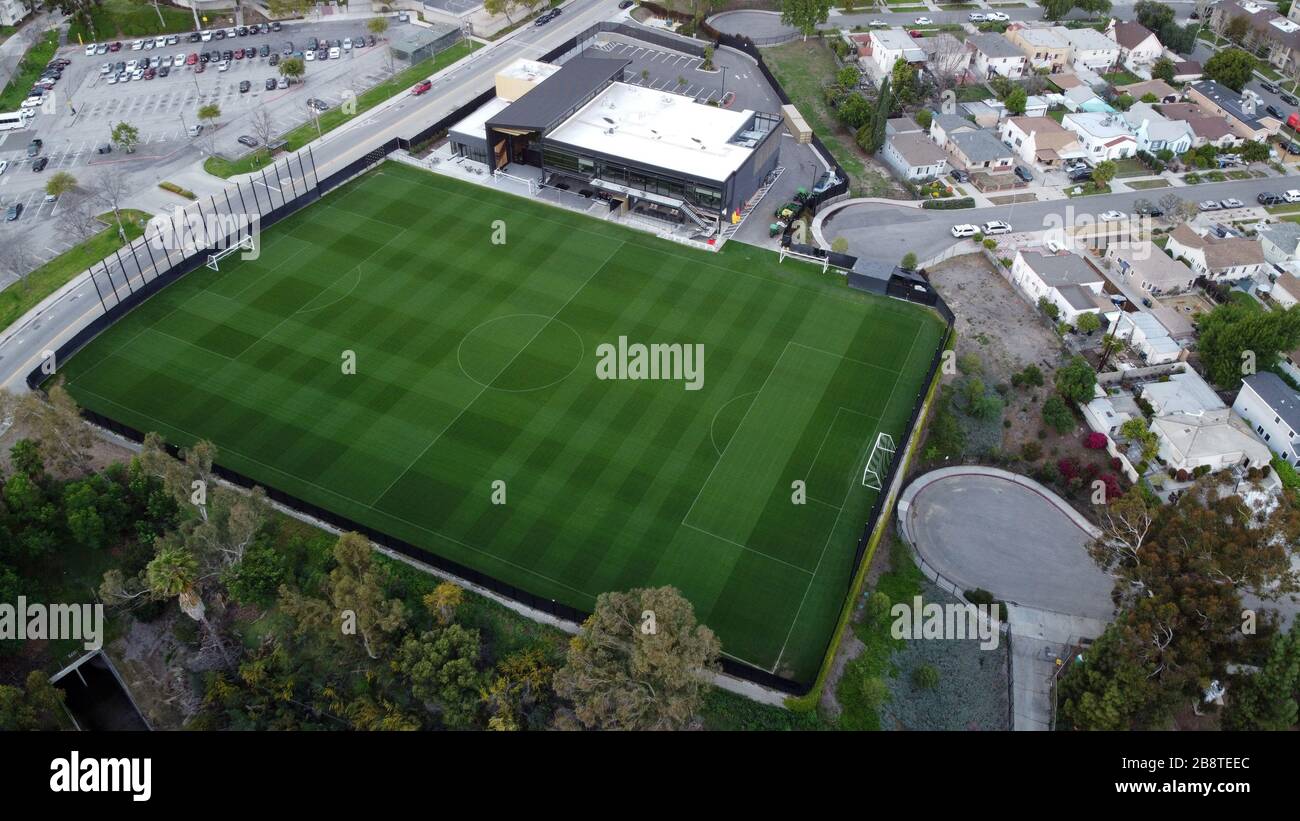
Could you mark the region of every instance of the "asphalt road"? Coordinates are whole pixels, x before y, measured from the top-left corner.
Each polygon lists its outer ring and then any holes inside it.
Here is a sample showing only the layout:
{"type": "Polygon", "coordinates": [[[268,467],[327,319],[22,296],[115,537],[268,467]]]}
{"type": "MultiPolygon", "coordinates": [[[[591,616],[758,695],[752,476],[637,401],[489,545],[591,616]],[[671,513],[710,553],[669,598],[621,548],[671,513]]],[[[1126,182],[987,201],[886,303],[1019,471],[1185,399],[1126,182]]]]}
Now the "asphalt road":
{"type": "Polygon", "coordinates": [[[1135,201],[1143,197],[1154,202],[1172,192],[1190,201],[1237,199],[1254,206],[1258,194],[1265,191],[1281,191],[1300,186],[1291,178],[1265,178],[1093,196],[1071,199],[949,211],[927,210],[873,203],[849,206],[834,214],[824,226],[823,232],[828,241],[841,236],[849,241],[850,253],[871,260],[895,263],[910,251],[924,258],[955,242],[949,230],[955,225],[1000,219],[1009,222],[1015,231],[1040,231],[1058,224],[1047,220],[1050,216],[1070,222],[1069,213],[1095,216],[1108,209],[1132,213],[1135,201]]]}
{"type": "MultiPolygon", "coordinates": [[[[312,144],[318,176],[322,178],[394,137],[413,135],[490,86],[497,71],[519,57],[534,59],[602,19],[611,19],[622,14],[607,0],[573,0],[560,18],[543,27],[527,27],[508,39],[481,50],[436,81],[432,90],[418,98],[401,94],[312,144]]],[[[39,363],[43,351],[56,348],[89,320],[103,312],[94,287],[88,278],[72,288],[46,312],[28,324],[6,330],[0,340],[0,385],[16,390],[22,389],[24,377],[39,363]]],[[[164,159],[134,172],[139,185],[152,187],[175,172],[189,172],[204,159],[199,147],[190,143],[164,159]]],[[[282,184],[287,188],[301,183],[286,178],[282,184]]],[[[146,267],[146,277],[154,273],[146,267]]]]}

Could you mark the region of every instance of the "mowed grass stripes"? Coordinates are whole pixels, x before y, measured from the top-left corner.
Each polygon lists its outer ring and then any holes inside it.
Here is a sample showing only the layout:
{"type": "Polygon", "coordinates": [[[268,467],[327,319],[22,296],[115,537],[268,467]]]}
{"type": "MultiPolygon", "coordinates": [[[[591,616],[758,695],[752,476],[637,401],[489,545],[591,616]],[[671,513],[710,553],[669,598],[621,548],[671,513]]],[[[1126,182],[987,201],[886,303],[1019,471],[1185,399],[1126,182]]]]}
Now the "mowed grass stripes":
{"type": "Polygon", "coordinates": [[[900,437],[944,327],[921,307],[850,291],[839,278],[734,242],[718,255],[699,252],[607,223],[394,164],[387,164],[267,231],[257,260],[226,259],[220,272],[199,269],[154,297],[82,350],[62,371],[82,405],[143,430],[157,430],[178,445],[209,437],[231,469],[538,594],[587,610],[600,592],[667,583],[682,589],[732,657],[804,682],[815,675],[849,582],[853,552],[874,494],[860,485],[868,448],[879,430],[900,437]],[[675,381],[597,379],[597,349],[622,337],[632,342],[703,345],[703,387],[694,392],[675,381]],[[496,220],[506,224],[505,244],[491,242],[496,220]],[[806,502],[794,504],[795,481],[806,483],[806,502]],[[505,504],[492,502],[496,481],[505,482],[505,504]],[[355,355],[356,374],[344,374],[343,357],[355,355]]]}

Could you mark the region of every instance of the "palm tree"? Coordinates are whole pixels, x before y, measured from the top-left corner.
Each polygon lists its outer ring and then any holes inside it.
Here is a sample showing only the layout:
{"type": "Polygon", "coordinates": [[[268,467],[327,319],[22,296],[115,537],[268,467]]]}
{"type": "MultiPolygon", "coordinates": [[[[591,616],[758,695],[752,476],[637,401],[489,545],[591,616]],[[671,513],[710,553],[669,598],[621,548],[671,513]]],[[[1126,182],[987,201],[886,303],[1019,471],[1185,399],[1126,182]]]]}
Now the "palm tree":
{"type": "Polygon", "coordinates": [[[279,73],[284,77],[288,78],[291,83],[299,82],[305,74],[305,66],[302,60],[294,57],[290,57],[279,62],[279,73]]]}

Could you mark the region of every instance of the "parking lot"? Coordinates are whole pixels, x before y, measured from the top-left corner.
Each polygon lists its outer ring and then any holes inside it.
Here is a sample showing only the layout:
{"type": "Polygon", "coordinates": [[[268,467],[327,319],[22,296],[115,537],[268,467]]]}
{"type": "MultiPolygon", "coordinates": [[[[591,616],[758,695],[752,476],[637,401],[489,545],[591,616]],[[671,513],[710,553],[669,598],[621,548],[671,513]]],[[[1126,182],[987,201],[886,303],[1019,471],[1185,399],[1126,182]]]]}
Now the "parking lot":
{"type": "MultiPolygon", "coordinates": [[[[43,203],[45,182],[53,172],[65,170],[87,183],[95,177],[95,168],[121,164],[133,171],[146,170],[192,145],[206,154],[214,146],[207,133],[193,138],[187,130],[198,123],[199,106],[214,102],[222,109],[215,141],[215,152],[234,158],[248,151],[235,141],[242,134],[253,134],[248,115],[263,104],[280,134],[312,119],[305,100],[314,96],[335,105],[390,76],[388,49],[383,41],[360,49],[341,50],[338,59],[304,61],[306,71],[301,84],[267,91],[266,79],[279,80],[278,66],[271,65],[270,55],[230,61],[228,71],[219,71],[216,63],[208,62],[201,73],[185,63],[190,54],[249,48],[282,54],[291,42],[294,51],[304,51],[311,37],[332,40],[366,36],[366,20],[284,24],[281,31],[191,44],[183,35],[178,43],[163,48],[131,50],[131,41],[124,41],[119,51],[88,57],[79,45],[63,48],[58,55],[71,61],[54,90],[54,112],[39,110],[26,129],[0,132],[0,158],[10,165],[0,176],[0,210],[15,202],[23,204],[21,215],[15,222],[0,222],[0,234],[47,222],[57,214],[58,203],[43,203]],[[110,74],[101,73],[102,64],[181,55],[183,66],[170,69],[168,76],[109,83],[110,74]],[[96,147],[111,142],[111,129],[119,122],[128,122],[139,131],[139,144],[130,156],[115,148],[108,154],[97,154],[96,147]],[[48,164],[42,172],[33,172],[25,149],[33,138],[42,139],[48,164]],[[249,91],[239,92],[240,82],[249,81],[249,91]]],[[[41,233],[41,256],[66,247],[66,243],[41,233]]],[[[403,25],[392,17],[392,26],[403,25]]]]}

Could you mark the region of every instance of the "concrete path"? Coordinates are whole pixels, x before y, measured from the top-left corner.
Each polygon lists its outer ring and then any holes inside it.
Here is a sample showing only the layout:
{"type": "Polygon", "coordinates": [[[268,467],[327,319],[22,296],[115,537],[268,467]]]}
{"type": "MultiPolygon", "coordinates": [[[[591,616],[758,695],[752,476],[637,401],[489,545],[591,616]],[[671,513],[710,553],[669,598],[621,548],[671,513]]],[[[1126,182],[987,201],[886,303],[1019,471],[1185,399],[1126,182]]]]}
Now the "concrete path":
{"type": "Polygon", "coordinates": [[[1053,492],[1029,478],[994,468],[966,466],[935,470],[914,480],[904,491],[897,506],[902,537],[911,544],[923,571],[939,585],[960,597],[966,589],[982,588],[1008,604],[1007,622],[1012,641],[1013,728],[1019,730],[1050,729],[1052,717],[1051,687],[1060,663],[1081,639],[1097,637],[1113,615],[1112,579],[1095,565],[1086,548],[1099,531],[1053,492]]]}

